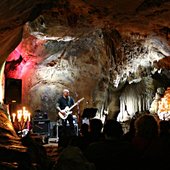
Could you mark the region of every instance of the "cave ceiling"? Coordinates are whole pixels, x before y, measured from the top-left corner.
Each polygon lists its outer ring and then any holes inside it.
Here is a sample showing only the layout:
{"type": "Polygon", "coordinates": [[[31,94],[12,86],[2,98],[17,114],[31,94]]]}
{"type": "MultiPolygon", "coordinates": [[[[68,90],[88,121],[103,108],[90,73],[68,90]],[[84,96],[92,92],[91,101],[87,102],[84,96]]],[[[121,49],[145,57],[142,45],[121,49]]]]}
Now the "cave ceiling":
{"type": "Polygon", "coordinates": [[[139,82],[144,78],[150,76],[155,79],[163,82],[165,86],[170,86],[169,76],[170,64],[170,22],[169,18],[170,14],[170,0],[138,0],[134,1],[130,0],[42,0],[31,0],[27,1],[23,0],[13,1],[4,0],[0,2],[0,31],[1,35],[0,44],[0,66],[6,61],[6,75],[12,77],[14,72],[18,71],[14,78],[23,78],[23,89],[25,96],[29,95],[29,104],[31,101],[34,109],[43,104],[43,108],[54,109],[49,112],[55,112],[55,98],[61,91],[63,87],[69,87],[73,93],[86,97],[86,104],[89,103],[94,107],[98,105],[103,106],[106,100],[114,100],[110,96],[110,90],[115,92],[122,88],[125,83],[131,84],[139,82]]]}
{"type": "MultiPolygon", "coordinates": [[[[169,42],[170,34],[170,23],[169,19],[170,13],[170,2],[167,0],[135,0],[137,1],[127,0],[122,1],[116,0],[89,0],[69,0],[55,1],[45,0],[41,1],[37,0],[36,2],[32,0],[28,1],[20,0],[16,2],[11,1],[10,3],[6,0],[0,2],[1,13],[0,20],[1,41],[0,39],[1,50],[0,52],[1,58],[1,65],[9,54],[19,43],[22,39],[25,24],[31,35],[43,40],[50,41],[74,41],[83,36],[89,36],[89,32],[100,30],[105,37],[113,36],[110,40],[106,40],[106,43],[113,42],[115,53],[119,53],[119,51],[123,51],[124,58],[119,55],[115,56],[116,74],[115,72],[115,67],[113,73],[116,75],[112,79],[118,79],[118,84],[122,77],[129,78],[129,82],[133,81],[134,74],[134,70],[140,72],[150,69],[153,73],[156,68],[156,70],[165,69],[164,73],[169,73],[170,66],[168,57],[170,56],[169,42]],[[151,53],[148,58],[147,53],[151,53]],[[137,64],[136,68],[132,67],[137,64]],[[116,59],[117,56],[120,59],[116,59]],[[127,60],[124,62],[121,60],[127,60]]],[[[137,73],[134,78],[134,82],[141,78],[135,78],[141,73],[137,73]]]]}

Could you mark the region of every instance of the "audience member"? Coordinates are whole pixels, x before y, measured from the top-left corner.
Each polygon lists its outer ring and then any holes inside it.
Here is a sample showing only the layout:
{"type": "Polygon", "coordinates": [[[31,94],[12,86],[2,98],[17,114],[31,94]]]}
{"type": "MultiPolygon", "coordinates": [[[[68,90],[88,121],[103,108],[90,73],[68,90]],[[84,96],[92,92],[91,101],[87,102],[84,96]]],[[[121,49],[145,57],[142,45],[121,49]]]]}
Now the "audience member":
{"type": "Polygon", "coordinates": [[[89,140],[90,140],[89,142],[91,143],[102,140],[103,139],[102,132],[103,124],[101,120],[102,119],[94,118],[90,120],[89,131],[89,140]]]}
{"type": "Polygon", "coordinates": [[[153,115],[145,114],[137,118],[137,119],[135,122],[135,136],[132,141],[132,143],[138,152],[139,163],[142,162],[142,164],[140,164],[139,169],[164,169],[168,169],[170,168],[168,163],[167,160],[167,155],[165,152],[164,146],[162,144],[159,137],[159,128],[158,123],[153,115]]]}
{"type": "Polygon", "coordinates": [[[107,170],[114,169],[114,170],[126,168],[128,169],[132,169],[132,161],[136,162],[135,161],[135,153],[133,148],[131,144],[127,142],[126,142],[122,139],[123,135],[123,132],[121,124],[115,120],[107,120],[104,126],[103,132],[104,138],[103,140],[94,142],[89,145],[84,153],[84,154],[89,161],[94,163],[96,167],[96,170],[107,170]]]}
{"type": "Polygon", "coordinates": [[[61,153],[57,162],[53,167],[52,170],[96,170],[95,165],[92,163],[88,162],[79,148],[74,146],[69,146],[65,148],[61,153]]]}

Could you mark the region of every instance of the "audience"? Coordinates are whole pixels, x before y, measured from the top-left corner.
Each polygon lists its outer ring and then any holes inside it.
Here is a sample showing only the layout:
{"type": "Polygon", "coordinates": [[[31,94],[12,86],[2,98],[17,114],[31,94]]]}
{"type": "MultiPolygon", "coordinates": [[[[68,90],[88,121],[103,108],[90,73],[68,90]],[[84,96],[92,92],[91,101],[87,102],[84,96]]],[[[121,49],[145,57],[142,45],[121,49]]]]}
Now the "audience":
{"type": "Polygon", "coordinates": [[[27,135],[22,138],[22,144],[28,148],[28,154],[30,155],[31,161],[34,166],[35,169],[36,167],[36,170],[50,170],[51,166],[50,168],[50,160],[49,160],[45,149],[42,144],[42,142],[39,142],[37,141],[33,138],[32,137],[30,133],[27,134],[27,135]]]}
{"type": "Polygon", "coordinates": [[[132,141],[133,146],[134,146],[138,153],[139,163],[142,162],[139,167],[138,169],[169,169],[170,167],[168,163],[169,157],[169,155],[165,152],[169,152],[167,151],[166,151],[164,146],[160,139],[159,132],[159,124],[153,115],[145,114],[141,116],[135,121],[135,135],[132,141]]]}
{"type": "Polygon", "coordinates": [[[52,170],[96,170],[95,165],[92,163],[88,162],[79,148],[74,146],[67,146],[61,153],[57,162],[53,167],[52,170]]]}
{"type": "Polygon", "coordinates": [[[106,119],[104,126],[101,120],[96,118],[90,120],[90,124],[82,124],[78,136],[72,135],[67,134],[69,133],[63,133],[59,140],[58,147],[59,155],[57,161],[50,168],[46,153],[44,149],[41,145],[36,143],[31,139],[29,135],[22,139],[23,145],[28,147],[28,151],[31,157],[31,162],[37,162],[36,169],[63,170],[108,170],[120,170],[125,168],[133,170],[137,169],[141,170],[146,169],[157,169],[166,170],[170,169],[169,161],[170,157],[170,122],[165,120],[159,121],[154,115],[147,112],[146,114],[142,114],[132,119],[131,119],[129,131],[126,133],[124,133],[121,123],[113,119],[106,119]]]}
{"type": "Polygon", "coordinates": [[[108,170],[112,169],[116,170],[125,168],[130,169],[132,169],[132,161],[135,161],[135,151],[130,143],[124,141],[122,137],[123,137],[123,132],[121,124],[115,120],[107,120],[105,123],[104,127],[103,132],[104,137],[103,140],[97,141],[94,142],[89,145],[84,153],[84,154],[89,161],[95,164],[96,168],[96,170],[108,170]]]}

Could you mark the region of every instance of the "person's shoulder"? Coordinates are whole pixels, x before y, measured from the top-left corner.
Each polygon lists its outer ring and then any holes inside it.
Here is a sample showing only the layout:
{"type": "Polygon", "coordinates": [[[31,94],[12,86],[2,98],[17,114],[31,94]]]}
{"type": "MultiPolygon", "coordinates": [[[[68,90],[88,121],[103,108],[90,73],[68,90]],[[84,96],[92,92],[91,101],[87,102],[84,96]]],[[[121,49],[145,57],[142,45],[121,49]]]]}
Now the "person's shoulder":
{"type": "Polygon", "coordinates": [[[59,96],[58,101],[63,99],[63,96],[59,96]]]}

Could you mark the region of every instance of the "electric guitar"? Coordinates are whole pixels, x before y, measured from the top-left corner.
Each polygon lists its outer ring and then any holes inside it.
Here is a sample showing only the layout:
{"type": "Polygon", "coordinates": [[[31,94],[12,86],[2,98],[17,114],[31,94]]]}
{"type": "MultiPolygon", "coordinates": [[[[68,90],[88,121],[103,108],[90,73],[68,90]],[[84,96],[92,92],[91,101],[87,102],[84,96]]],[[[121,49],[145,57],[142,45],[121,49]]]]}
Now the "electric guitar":
{"type": "Polygon", "coordinates": [[[73,104],[70,108],[68,106],[64,107],[66,108],[64,109],[60,112],[58,113],[60,118],[63,119],[67,119],[65,118],[69,117],[67,116],[73,112],[71,110],[82,101],[84,100],[84,97],[80,99],[75,103],[74,102],[74,106],[73,104]]]}

